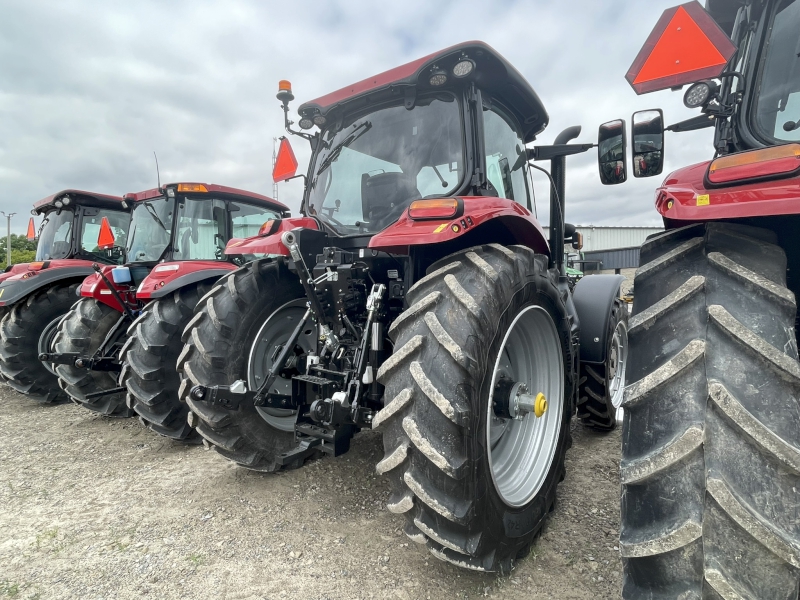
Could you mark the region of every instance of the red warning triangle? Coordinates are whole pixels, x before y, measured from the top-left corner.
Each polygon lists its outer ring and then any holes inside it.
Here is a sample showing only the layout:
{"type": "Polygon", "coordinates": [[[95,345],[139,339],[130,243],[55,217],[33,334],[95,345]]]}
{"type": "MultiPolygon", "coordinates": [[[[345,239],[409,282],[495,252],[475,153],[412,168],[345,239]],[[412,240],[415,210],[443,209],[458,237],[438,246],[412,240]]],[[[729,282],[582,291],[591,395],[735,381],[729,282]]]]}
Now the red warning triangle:
{"type": "Polygon", "coordinates": [[[298,162],[288,139],[282,137],[273,171],[273,179],[275,183],[287,180],[295,175],[298,167],[298,162]]]}
{"type": "Polygon", "coordinates": [[[721,28],[696,0],[679,6],[668,9],[664,12],[627,73],[626,78],[638,94],[675,87],[719,76],[737,49],[721,28]]]}
{"type": "Polygon", "coordinates": [[[36,234],[33,217],[30,217],[27,232],[27,236],[26,236],[28,240],[34,240],[36,236],[36,234]]]}
{"type": "Polygon", "coordinates": [[[97,244],[100,249],[110,249],[114,247],[115,239],[109,224],[107,217],[103,217],[101,223],[97,244]]]}

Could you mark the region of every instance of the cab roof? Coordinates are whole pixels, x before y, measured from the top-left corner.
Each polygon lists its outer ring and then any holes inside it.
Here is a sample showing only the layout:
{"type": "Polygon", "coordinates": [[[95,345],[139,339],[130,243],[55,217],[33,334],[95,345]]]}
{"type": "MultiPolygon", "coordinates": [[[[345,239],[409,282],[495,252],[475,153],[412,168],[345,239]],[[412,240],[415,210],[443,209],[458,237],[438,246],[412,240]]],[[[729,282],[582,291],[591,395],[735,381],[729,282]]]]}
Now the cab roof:
{"type": "Polygon", "coordinates": [[[36,212],[41,212],[50,206],[53,206],[56,201],[68,196],[77,203],[122,211],[128,210],[122,204],[123,198],[121,197],[73,189],[66,189],[35,202],[33,206],[36,212]]]}
{"type": "Polygon", "coordinates": [[[125,194],[124,199],[129,201],[138,202],[158,197],[163,196],[168,188],[173,188],[177,189],[179,185],[203,186],[207,190],[206,192],[198,191],[180,191],[180,193],[205,194],[203,193],[213,194],[230,198],[237,197],[251,201],[253,204],[266,206],[282,213],[289,213],[289,208],[285,204],[266,196],[248,191],[231,187],[213,184],[194,182],[177,182],[163,185],[161,188],[154,188],[139,192],[125,194]]]}
{"type": "Polygon", "coordinates": [[[386,92],[424,93],[430,91],[451,90],[461,88],[473,82],[486,94],[491,96],[513,113],[520,124],[525,142],[529,142],[548,125],[549,117],[539,97],[524,77],[501,55],[489,45],[480,41],[470,41],[455,45],[353,84],[303,104],[298,109],[300,116],[311,117],[320,114],[324,116],[362,108],[371,102],[384,100],[387,96],[386,92]],[[464,57],[474,60],[475,67],[469,75],[460,79],[453,76],[452,68],[464,57]],[[436,68],[443,69],[448,75],[445,85],[433,86],[429,81],[431,72],[436,68]]]}

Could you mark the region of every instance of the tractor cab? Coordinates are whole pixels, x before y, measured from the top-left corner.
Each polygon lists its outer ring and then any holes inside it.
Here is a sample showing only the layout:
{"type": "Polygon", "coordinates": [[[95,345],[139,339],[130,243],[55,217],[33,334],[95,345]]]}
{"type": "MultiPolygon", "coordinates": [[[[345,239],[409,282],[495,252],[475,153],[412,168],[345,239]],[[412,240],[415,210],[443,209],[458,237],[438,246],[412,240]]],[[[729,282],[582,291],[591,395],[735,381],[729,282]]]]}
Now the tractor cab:
{"type": "MultiPolygon", "coordinates": [[[[245,257],[225,255],[225,244],[233,238],[255,235],[265,223],[288,215],[288,208],[279,202],[256,193],[214,184],[190,183],[176,183],[141,192],[125,194],[124,202],[131,207],[130,229],[125,249],[125,265],[118,268],[96,268],[96,273],[85,280],[81,288],[81,296],[94,298],[122,312],[139,310],[141,303],[163,296],[182,286],[211,277],[218,277],[241,264],[245,257]]],[[[108,231],[101,227],[97,236],[97,244],[108,244],[101,239],[108,231]]]]}
{"type": "Polygon", "coordinates": [[[119,264],[122,260],[130,217],[130,211],[121,198],[99,194],[70,190],[66,190],[35,203],[29,233],[35,226],[34,217],[43,216],[37,235],[38,240],[36,261],[68,259],[80,259],[110,264],[119,264]],[[107,248],[100,248],[97,243],[98,236],[104,217],[114,234],[115,243],[107,248]]]}
{"type": "Polygon", "coordinates": [[[0,275],[0,307],[8,308],[44,286],[67,280],[84,277],[92,272],[91,267],[93,263],[112,265],[121,263],[130,219],[130,210],[120,197],[76,190],[65,190],[34,203],[28,228],[28,238],[38,240],[35,262],[10,265],[0,275]],[[99,231],[104,221],[117,241],[102,248],[97,243],[99,231]],[[38,217],[42,218],[37,230],[36,221],[38,217]]]}

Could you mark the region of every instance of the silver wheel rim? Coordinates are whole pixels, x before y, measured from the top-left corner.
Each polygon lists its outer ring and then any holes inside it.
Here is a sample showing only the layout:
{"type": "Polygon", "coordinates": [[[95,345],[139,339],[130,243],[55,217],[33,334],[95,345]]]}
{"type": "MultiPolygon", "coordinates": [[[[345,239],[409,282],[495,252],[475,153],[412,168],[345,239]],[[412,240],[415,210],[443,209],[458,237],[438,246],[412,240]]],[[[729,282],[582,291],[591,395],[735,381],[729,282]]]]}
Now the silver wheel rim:
{"type": "Polygon", "coordinates": [[[613,334],[608,363],[609,394],[612,404],[615,409],[620,409],[623,401],[627,360],[628,344],[628,335],[627,326],[624,321],[620,321],[616,326],[613,334]]]}
{"type": "MultiPolygon", "coordinates": [[[[247,380],[248,389],[255,390],[261,384],[273,362],[272,357],[275,353],[276,346],[283,344],[289,337],[306,311],[306,301],[299,299],[285,304],[272,313],[260,328],[252,344],[248,359],[247,380]]],[[[255,407],[259,415],[271,426],[282,431],[293,432],[298,411],[260,407],[255,407]]],[[[297,344],[307,352],[316,348],[316,328],[310,321],[299,337],[297,344]]],[[[292,386],[291,380],[279,376],[270,390],[272,392],[291,396],[292,386]]]]}
{"type": "MultiPolygon", "coordinates": [[[[38,354],[49,353],[53,352],[53,341],[59,325],[64,318],[65,315],[61,315],[53,320],[45,327],[40,336],[37,347],[38,354]]],[[[58,377],[54,363],[42,362],[48,372],[57,377],[58,377]]]]}
{"type": "Polygon", "coordinates": [[[532,500],[544,483],[553,461],[559,437],[564,407],[564,378],[561,345],[556,327],[548,312],[539,306],[528,306],[517,315],[505,335],[494,368],[488,404],[486,435],[489,462],[494,486],[505,503],[513,507],[523,506],[532,500]],[[543,393],[548,401],[547,410],[541,418],[529,413],[521,420],[498,418],[493,411],[493,398],[495,385],[500,377],[509,377],[512,381],[525,383],[532,394],[543,393]]]}

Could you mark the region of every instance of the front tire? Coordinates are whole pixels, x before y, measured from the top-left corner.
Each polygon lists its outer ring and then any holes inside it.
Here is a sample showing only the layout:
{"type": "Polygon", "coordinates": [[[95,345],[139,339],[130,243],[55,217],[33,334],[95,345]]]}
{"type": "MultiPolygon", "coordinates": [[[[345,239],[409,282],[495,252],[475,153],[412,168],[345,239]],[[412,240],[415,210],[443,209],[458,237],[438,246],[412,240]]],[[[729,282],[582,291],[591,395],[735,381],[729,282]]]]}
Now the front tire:
{"type": "Polygon", "coordinates": [[[796,300],[786,286],[786,256],[770,230],[734,224],[713,223],[676,229],[647,241],[641,249],[642,262],[635,279],[636,294],[630,330],[630,384],[625,392],[621,471],[622,490],[620,551],[623,557],[623,597],[628,598],[743,598],[796,599],[800,585],[800,522],[796,516],[800,498],[800,414],[796,400],[800,395],[800,377],[795,332],[796,300]]]}
{"type": "MultiPolygon", "coordinates": [[[[194,385],[228,385],[238,380],[246,381],[248,389],[254,389],[270,365],[276,348],[285,342],[305,310],[305,294],[296,274],[290,272],[282,260],[265,259],[249,263],[221,279],[199,304],[183,336],[185,346],[178,360],[178,370],[182,378],[180,395],[190,408],[189,420],[208,445],[221,455],[248,469],[265,472],[275,472],[285,468],[280,461],[281,455],[296,447],[294,432],[294,412],[260,408],[243,401],[236,411],[191,398],[189,392],[194,385]]],[[[316,348],[316,327],[310,322],[297,343],[306,351],[316,348]]],[[[279,388],[282,393],[291,393],[291,380],[279,377],[272,389],[279,388]]],[[[298,460],[287,467],[299,466],[303,460],[298,460]]]]}
{"type": "MultiPolygon", "coordinates": [[[[55,353],[78,353],[85,356],[91,356],[98,349],[108,333],[122,316],[120,312],[92,298],[81,298],[73,307],[59,325],[53,344],[55,353]]],[[[106,416],[117,417],[131,417],[134,413],[125,405],[125,396],[122,392],[93,398],[86,398],[90,394],[118,387],[117,373],[108,371],[92,371],[62,364],[56,366],[60,386],[74,402],[88,409],[106,416]]]]}
{"type": "Polygon", "coordinates": [[[405,515],[407,536],[426,546],[438,558],[469,569],[508,572],[527,551],[554,505],[557,483],[565,477],[564,455],[571,442],[569,424],[572,412],[573,376],[572,325],[554,273],[547,270],[547,258],[520,246],[505,247],[493,244],[460,252],[432,265],[431,272],[407,292],[409,307],[389,329],[395,341],[395,352],[379,369],[378,378],[385,386],[385,407],[376,415],[373,426],[382,428],[385,454],[376,471],[389,477],[394,492],[387,505],[390,511],[405,515]],[[548,394],[549,407],[540,419],[529,413],[520,421],[498,419],[493,408],[494,387],[501,377],[529,384],[531,391],[548,394]]]}
{"type": "Polygon", "coordinates": [[[143,425],[160,435],[178,440],[187,440],[194,433],[187,421],[189,409],[186,403],[179,401],[180,377],[175,368],[180,353],[183,349],[182,333],[191,318],[198,301],[213,287],[211,282],[202,282],[195,285],[186,286],[165,297],[149,303],[128,330],[129,338],[121,352],[120,358],[123,362],[119,385],[127,388],[127,406],[138,414],[143,425]]]}
{"type": "Polygon", "coordinates": [[[67,313],[75,302],[78,283],[71,284],[59,284],[36,292],[8,309],[0,322],[0,374],[5,382],[14,389],[43,404],[60,404],[68,401],[69,397],[59,387],[57,374],[46,365],[39,361],[38,354],[43,351],[48,351],[51,339],[59,320],[67,313]]]}

